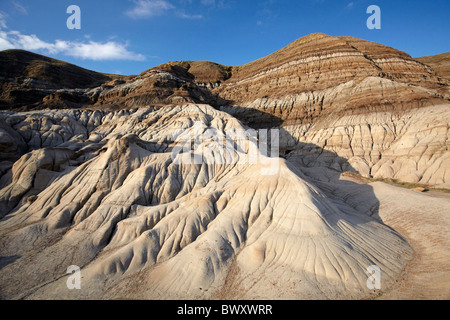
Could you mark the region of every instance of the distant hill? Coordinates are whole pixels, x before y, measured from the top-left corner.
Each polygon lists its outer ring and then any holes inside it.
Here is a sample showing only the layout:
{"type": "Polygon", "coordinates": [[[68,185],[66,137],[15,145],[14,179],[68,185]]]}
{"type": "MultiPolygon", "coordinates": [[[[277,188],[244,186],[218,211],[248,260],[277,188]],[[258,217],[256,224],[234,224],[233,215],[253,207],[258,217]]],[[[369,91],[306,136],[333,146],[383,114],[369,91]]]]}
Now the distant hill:
{"type": "Polygon", "coordinates": [[[420,57],[415,59],[432,67],[440,76],[444,77],[449,80],[450,80],[450,52],[445,53],[431,56],[420,57]]]}
{"type": "Polygon", "coordinates": [[[25,105],[32,105],[41,102],[46,95],[48,90],[85,88],[90,88],[98,86],[107,81],[112,80],[111,76],[85,69],[72,64],[37,54],[22,50],[6,50],[0,52],[0,85],[1,91],[0,100],[0,108],[17,107],[25,105]]]}
{"type": "Polygon", "coordinates": [[[0,77],[3,79],[12,79],[18,82],[28,78],[33,79],[46,85],[46,88],[91,88],[111,79],[110,77],[100,73],[85,69],[69,63],[26,51],[13,49],[15,50],[6,50],[0,52],[0,77]]]}
{"type": "Polygon", "coordinates": [[[323,113],[337,112],[358,113],[372,110],[385,111],[389,109],[408,109],[417,105],[426,105],[448,95],[449,54],[414,59],[406,53],[384,45],[351,37],[332,37],[318,32],[301,38],[270,55],[244,65],[228,66],[208,61],[173,61],[154,67],[134,76],[124,76],[98,73],[65,62],[22,50],[7,50],[0,53],[0,108],[19,110],[76,108],[115,109],[142,107],[150,105],[176,105],[182,103],[206,103],[218,108],[224,106],[239,106],[263,109],[267,117],[256,117],[249,113],[235,115],[243,122],[253,126],[270,126],[277,122],[309,122],[323,113]],[[339,94],[328,100],[324,97],[324,90],[331,90],[351,81],[356,85],[364,81],[359,93],[353,92],[351,96],[339,94]],[[382,79],[390,82],[389,88],[381,88],[379,84],[365,86],[368,79],[382,79]],[[315,96],[310,99],[292,102],[293,97],[309,93],[315,96]],[[290,105],[292,112],[287,112],[280,105],[290,105]],[[384,94],[383,100],[373,93],[377,90],[384,94]],[[426,88],[409,90],[408,86],[426,88]]]}

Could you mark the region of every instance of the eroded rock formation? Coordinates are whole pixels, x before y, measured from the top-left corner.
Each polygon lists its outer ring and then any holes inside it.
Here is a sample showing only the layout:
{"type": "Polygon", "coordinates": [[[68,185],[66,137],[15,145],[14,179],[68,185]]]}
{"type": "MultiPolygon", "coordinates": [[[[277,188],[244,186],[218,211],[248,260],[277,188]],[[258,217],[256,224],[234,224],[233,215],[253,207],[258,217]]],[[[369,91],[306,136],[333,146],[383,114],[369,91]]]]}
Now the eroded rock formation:
{"type": "Polygon", "coordinates": [[[115,298],[125,295],[129,298],[303,298],[362,298],[372,295],[366,288],[366,267],[376,264],[386,270],[386,284],[395,281],[411,255],[411,248],[397,233],[370,216],[370,212],[359,212],[343,201],[327,197],[294,166],[282,159],[263,157],[255,164],[238,160],[246,155],[250,146],[237,143],[235,160],[225,161],[228,151],[214,144],[214,140],[202,142],[203,154],[214,159],[197,164],[187,164],[183,161],[199,150],[173,155],[172,149],[178,133],[193,130],[195,123],[201,123],[203,132],[210,130],[225,133],[246,130],[236,119],[207,105],[185,105],[176,107],[107,113],[74,111],[38,112],[9,116],[6,120],[29,133],[28,145],[38,149],[24,155],[14,164],[1,192],[2,212],[9,214],[0,223],[2,256],[20,256],[15,262],[2,267],[1,274],[3,298],[90,298],[94,297],[115,298]],[[71,264],[83,267],[83,290],[76,292],[66,290],[67,277],[60,278],[71,264]],[[34,118],[43,123],[60,123],[59,133],[43,138],[49,132],[45,126],[34,126],[34,118]],[[273,162],[277,170],[267,176],[261,172],[273,162]],[[72,122],[79,123],[75,129],[72,122]]]}
{"type": "MultiPolygon", "coordinates": [[[[355,172],[361,176],[448,188],[450,181],[450,154],[448,150],[450,109],[448,81],[429,65],[393,48],[353,38],[311,34],[266,57],[236,68],[203,61],[171,62],[148,70],[139,75],[124,77],[100,74],[22,51],[4,51],[0,57],[15,62],[1,69],[2,108],[8,108],[0,113],[0,298],[27,298],[250,299],[373,298],[394,288],[418,247],[404,240],[410,224],[397,224],[400,205],[392,205],[394,214],[385,208],[368,182],[345,180],[343,172],[355,172]],[[241,134],[269,128],[279,130],[280,154],[270,155],[261,152],[261,136],[234,139],[241,134]],[[375,264],[383,270],[383,291],[375,293],[367,288],[367,268],[375,264]],[[72,265],[80,266],[83,275],[82,290],[67,290],[67,268],[72,265]],[[386,220],[401,228],[402,234],[385,224],[386,220]]],[[[425,199],[401,191],[402,198],[409,197],[420,204],[425,199]]],[[[433,199],[433,210],[445,212],[446,206],[433,199]]],[[[439,248],[449,247],[440,237],[439,248]]],[[[377,193],[387,197],[377,184],[377,193]]]]}

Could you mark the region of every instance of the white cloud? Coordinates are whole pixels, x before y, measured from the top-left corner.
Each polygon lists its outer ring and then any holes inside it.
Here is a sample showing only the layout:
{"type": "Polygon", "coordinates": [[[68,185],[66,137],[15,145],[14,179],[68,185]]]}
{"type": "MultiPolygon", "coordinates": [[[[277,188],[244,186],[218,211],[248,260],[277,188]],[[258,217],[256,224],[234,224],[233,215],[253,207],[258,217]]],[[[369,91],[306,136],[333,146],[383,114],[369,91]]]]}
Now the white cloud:
{"type": "Polygon", "coordinates": [[[6,40],[13,44],[14,47],[17,48],[32,51],[47,50],[51,53],[56,53],[56,51],[51,44],[45,42],[41,40],[34,34],[30,35],[23,35],[17,32],[6,32],[6,40]]]}
{"type": "Polygon", "coordinates": [[[226,7],[225,6],[225,1],[223,0],[201,0],[201,4],[207,6],[222,8],[226,7]]]}
{"type": "MultiPolygon", "coordinates": [[[[134,19],[138,19],[145,18],[162,15],[166,13],[170,12],[176,16],[183,19],[203,19],[203,15],[199,14],[191,14],[187,13],[183,10],[175,6],[168,1],[164,0],[130,0],[136,5],[132,9],[125,12],[125,14],[134,19]]],[[[215,0],[202,0],[202,4],[215,4],[215,0]]],[[[190,0],[182,0],[181,3],[187,4],[191,4],[193,2],[190,0]]]]}
{"type": "Polygon", "coordinates": [[[15,0],[11,0],[11,2],[16,10],[21,13],[25,15],[28,15],[28,12],[26,8],[21,4],[17,1],[15,0]]]}
{"type": "Polygon", "coordinates": [[[203,17],[203,15],[199,14],[187,14],[182,12],[178,12],[177,15],[179,17],[185,19],[202,19],[203,17]]]}
{"type": "Polygon", "coordinates": [[[10,30],[3,30],[7,28],[3,18],[0,12],[0,50],[15,49],[19,49],[42,52],[45,54],[60,54],[86,60],[128,60],[141,61],[145,60],[145,56],[131,52],[126,49],[127,45],[113,41],[101,42],[96,42],[91,40],[87,42],[58,40],[51,42],[47,42],[40,39],[35,34],[25,35],[18,31],[10,30]]]}
{"type": "Polygon", "coordinates": [[[127,50],[126,45],[111,41],[105,43],[101,43],[93,41],[89,41],[88,43],[79,42],[63,41],[58,40],[52,45],[51,50],[65,54],[65,55],[86,60],[129,60],[142,61],[146,59],[142,54],[136,54],[127,50]]]}
{"type": "Polygon", "coordinates": [[[14,45],[7,40],[5,34],[4,36],[4,32],[0,31],[0,50],[14,49],[14,45]]]}
{"type": "Polygon", "coordinates": [[[4,13],[0,11],[0,29],[4,29],[7,28],[6,23],[6,14],[4,14],[4,13]]]}
{"type": "Polygon", "coordinates": [[[144,18],[147,17],[160,15],[167,11],[176,8],[172,4],[167,1],[163,0],[132,0],[135,4],[134,8],[126,12],[127,15],[134,19],[144,18]]]}

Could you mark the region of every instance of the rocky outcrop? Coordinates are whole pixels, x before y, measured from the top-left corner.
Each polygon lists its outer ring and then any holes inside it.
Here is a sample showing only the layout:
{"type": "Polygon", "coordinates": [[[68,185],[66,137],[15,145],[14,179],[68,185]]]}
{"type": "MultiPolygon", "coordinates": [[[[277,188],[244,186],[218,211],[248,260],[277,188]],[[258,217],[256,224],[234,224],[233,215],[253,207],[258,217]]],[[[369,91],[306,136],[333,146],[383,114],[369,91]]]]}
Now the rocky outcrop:
{"type": "Polygon", "coordinates": [[[319,167],[324,166],[340,171],[354,171],[366,177],[372,177],[376,179],[391,179],[409,183],[437,186],[448,189],[450,180],[450,154],[448,150],[449,128],[445,119],[449,119],[450,105],[432,106],[397,114],[388,112],[375,112],[364,115],[346,116],[336,119],[331,119],[323,124],[315,124],[310,127],[287,126],[285,129],[291,139],[285,143],[293,145],[292,152],[287,155],[288,159],[302,165],[319,167]],[[338,156],[330,156],[330,152],[338,156]]]}

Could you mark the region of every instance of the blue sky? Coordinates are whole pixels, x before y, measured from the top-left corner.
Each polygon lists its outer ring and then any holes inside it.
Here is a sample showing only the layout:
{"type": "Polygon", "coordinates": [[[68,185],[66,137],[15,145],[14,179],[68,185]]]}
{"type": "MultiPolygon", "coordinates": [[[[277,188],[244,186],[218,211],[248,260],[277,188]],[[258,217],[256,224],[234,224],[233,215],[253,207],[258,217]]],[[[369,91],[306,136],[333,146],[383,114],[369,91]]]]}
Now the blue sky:
{"type": "Polygon", "coordinates": [[[348,35],[384,44],[405,51],[414,57],[437,54],[450,51],[450,0],[419,1],[415,0],[269,0],[256,1],[248,0],[42,0],[0,0],[0,49],[20,48],[49,56],[100,72],[128,74],[138,74],[149,68],[169,61],[182,60],[208,60],[232,66],[244,64],[267,55],[308,34],[319,32],[334,36],[348,35]],[[368,6],[374,4],[381,8],[381,30],[369,30],[365,24],[370,15],[366,13],[368,6]],[[81,30],[68,30],[66,23],[70,15],[66,11],[71,4],[81,8],[81,30]]]}

